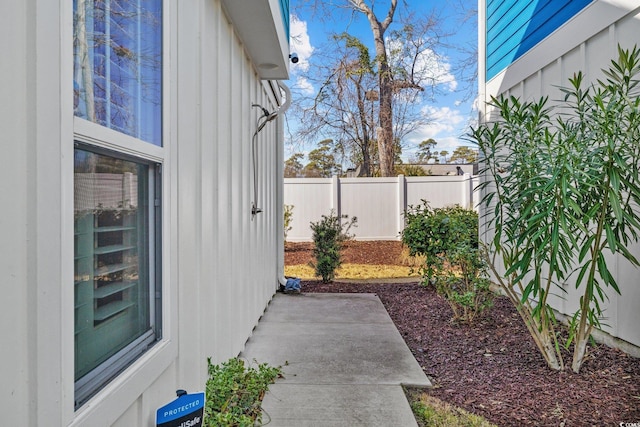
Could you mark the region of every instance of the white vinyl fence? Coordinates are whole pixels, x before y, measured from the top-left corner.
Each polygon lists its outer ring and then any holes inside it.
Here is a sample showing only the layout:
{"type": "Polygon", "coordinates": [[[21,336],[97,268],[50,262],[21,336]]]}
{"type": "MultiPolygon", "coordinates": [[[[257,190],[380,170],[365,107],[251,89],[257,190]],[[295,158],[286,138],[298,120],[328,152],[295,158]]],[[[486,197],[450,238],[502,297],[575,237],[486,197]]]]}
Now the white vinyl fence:
{"type": "Polygon", "coordinates": [[[284,204],[293,206],[291,229],[287,234],[287,241],[312,241],[310,223],[319,221],[322,215],[328,215],[332,210],[338,214],[358,217],[357,226],[351,230],[357,240],[398,240],[405,224],[404,213],[407,208],[421,204],[421,200],[426,200],[432,208],[457,205],[467,208],[475,208],[474,189],[478,183],[477,177],[466,174],[458,176],[440,176],[406,177],[402,175],[388,178],[284,178],[284,204]]]}

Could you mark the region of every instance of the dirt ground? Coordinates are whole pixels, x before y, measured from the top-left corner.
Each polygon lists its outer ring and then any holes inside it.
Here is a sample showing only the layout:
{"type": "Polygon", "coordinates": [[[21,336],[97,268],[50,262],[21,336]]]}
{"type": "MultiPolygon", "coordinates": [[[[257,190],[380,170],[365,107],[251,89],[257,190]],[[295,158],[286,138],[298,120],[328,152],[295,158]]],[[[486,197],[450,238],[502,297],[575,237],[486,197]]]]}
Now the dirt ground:
{"type": "MultiPolygon", "coordinates": [[[[569,369],[557,373],[548,369],[519,317],[507,299],[497,298],[492,308],[472,326],[451,323],[452,314],[447,302],[432,290],[417,283],[391,284],[332,283],[324,284],[317,281],[304,281],[302,285],[302,292],[369,292],[379,296],[410,349],[435,386],[426,392],[436,397],[484,417],[500,426],[617,426],[623,423],[640,423],[640,360],[603,345],[592,346],[579,374],[575,374],[569,369]]],[[[354,263],[388,264],[399,257],[402,249],[400,242],[350,242],[343,254],[343,262],[354,263]]],[[[287,243],[285,263],[304,263],[310,261],[312,244],[287,243]]],[[[565,363],[570,364],[571,352],[565,351],[565,363]]]]}
{"type": "MultiPolygon", "coordinates": [[[[402,259],[402,242],[398,241],[347,241],[342,252],[342,263],[348,264],[397,265],[402,259]]],[[[287,242],[285,246],[285,265],[305,265],[314,260],[312,251],[314,246],[312,242],[287,242]]]]}

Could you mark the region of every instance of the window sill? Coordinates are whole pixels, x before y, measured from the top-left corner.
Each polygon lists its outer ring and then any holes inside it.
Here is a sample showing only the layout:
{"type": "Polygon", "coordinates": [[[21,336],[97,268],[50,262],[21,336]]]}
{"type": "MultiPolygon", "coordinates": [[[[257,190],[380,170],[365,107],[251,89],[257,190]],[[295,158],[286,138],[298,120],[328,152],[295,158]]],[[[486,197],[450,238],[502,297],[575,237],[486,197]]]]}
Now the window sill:
{"type": "Polygon", "coordinates": [[[158,343],[108,384],[98,393],[75,412],[73,418],[68,425],[73,426],[98,425],[112,425],[148,389],[177,358],[177,342],[169,340],[163,340],[158,343]]]}

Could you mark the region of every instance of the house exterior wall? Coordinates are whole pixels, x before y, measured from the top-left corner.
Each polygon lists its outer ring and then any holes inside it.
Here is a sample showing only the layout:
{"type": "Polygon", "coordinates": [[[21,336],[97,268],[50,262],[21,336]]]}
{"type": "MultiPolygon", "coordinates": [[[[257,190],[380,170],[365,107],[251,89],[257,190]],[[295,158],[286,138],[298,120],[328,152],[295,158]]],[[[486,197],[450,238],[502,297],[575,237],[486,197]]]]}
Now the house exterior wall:
{"type": "Polygon", "coordinates": [[[486,0],[486,28],[487,40],[486,65],[487,75],[490,79],[511,64],[574,16],[594,0],[557,0],[551,1],[545,0],[523,1],[501,0],[486,0]]]}
{"type": "Polygon", "coordinates": [[[259,111],[251,105],[257,102],[273,112],[278,106],[280,94],[274,81],[263,81],[219,0],[164,1],[163,22],[163,147],[152,150],[162,164],[162,339],[78,409],[74,409],[74,139],[87,125],[73,114],[73,2],[27,0],[4,4],[0,16],[0,36],[7,41],[0,64],[0,148],[0,199],[3,207],[0,217],[0,282],[3,293],[0,303],[1,338],[0,361],[0,412],[3,425],[48,426],[155,426],[155,410],[175,398],[175,390],[204,391],[208,356],[215,364],[239,354],[276,289],[282,261],[282,118],[267,124],[257,137],[258,148],[257,167],[261,213],[252,217],[253,185],[251,143],[259,111]]]}
{"type": "MultiPolygon", "coordinates": [[[[480,56],[479,76],[480,116],[481,120],[491,119],[492,113],[485,104],[494,96],[503,94],[531,101],[547,95],[551,103],[562,97],[558,86],[568,85],[568,78],[578,71],[582,71],[589,82],[602,77],[602,71],[617,55],[617,45],[628,49],[640,43],[640,6],[637,1],[621,0],[598,0],[592,2],[575,14],[565,17],[564,23],[533,47],[529,47],[521,56],[499,72],[487,74],[488,39],[484,38],[488,31],[488,2],[481,0],[479,4],[480,18],[479,38],[480,56]]],[[[610,290],[609,302],[605,303],[605,318],[603,331],[613,337],[621,339],[636,346],[640,346],[640,313],[637,308],[640,304],[640,288],[637,281],[638,271],[621,258],[611,260],[621,292],[621,296],[610,290]]],[[[550,303],[563,314],[572,315],[577,310],[580,296],[573,286],[567,284],[565,298],[553,297],[550,303]]],[[[635,245],[631,250],[636,256],[640,256],[640,245],[635,245]]]]}

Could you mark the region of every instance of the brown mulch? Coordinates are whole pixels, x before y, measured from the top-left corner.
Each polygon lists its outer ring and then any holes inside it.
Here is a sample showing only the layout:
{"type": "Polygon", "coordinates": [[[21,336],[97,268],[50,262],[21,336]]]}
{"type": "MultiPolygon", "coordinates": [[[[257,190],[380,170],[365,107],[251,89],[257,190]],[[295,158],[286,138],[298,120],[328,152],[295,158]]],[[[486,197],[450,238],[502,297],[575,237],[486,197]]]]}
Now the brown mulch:
{"type": "MultiPolygon", "coordinates": [[[[640,423],[640,360],[603,345],[592,346],[579,374],[573,373],[570,369],[560,372],[551,371],[546,365],[517,314],[506,298],[498,297],[491,309],[471,327],[451,322],[452,313],[446,301],[432,290],[416,283],[402,284],[338,283],[324,284],[314,281],[302,282],[302,292],[359,292],[374,293],[379,296],[410,349],[435,386],[426,392],[436,397],[484,417],[500,426],[617,426],[621,423],[640,423]]],[[[376,250],[376,242],[350,242],[351,259],[368,259],[372,263],[387,263],[388,249],[376,250]],[[355,256],[360,246],[363,253],[355,256]]],[[[566,352],[565,363],[570,364],[571,354],[566,352]]],[[[288,256],[292,244],[288,243],[288,256]]],[[[379,247],[386,248],[386,242],[379,247]]]]}
{"type": "MultiPolygon", "coordinates": [[[[396,265],[400,259],[402,250],[402,242],[398,241],[346,241],[342,253],[342,263],[357,264],[384,265],[396,265]]],[[[287,242],[285,246],[285,265],[306,265],[313,260],[313,250],[314,244],[311,242],[287,242]]]]}

